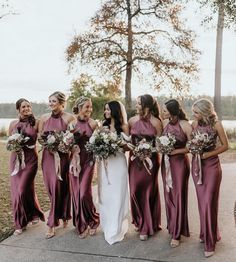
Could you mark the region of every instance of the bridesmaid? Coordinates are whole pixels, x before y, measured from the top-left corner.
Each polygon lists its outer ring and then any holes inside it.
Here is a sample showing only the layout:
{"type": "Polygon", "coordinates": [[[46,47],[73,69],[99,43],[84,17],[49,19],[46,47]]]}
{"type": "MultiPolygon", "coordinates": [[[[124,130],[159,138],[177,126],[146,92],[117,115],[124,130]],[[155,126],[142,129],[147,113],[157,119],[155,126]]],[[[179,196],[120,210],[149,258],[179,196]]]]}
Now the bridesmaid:
{"type": "MultiPolygon", "coordinates": [[[[157,153],[153,153],[151,158],[153,166],[151,170],[151,176],[137,157],[133,161],[129,160],[129,177],[131,200],[131,204],[132,222],[135,226],[135,230],[140,232],[140,240],[147,240],[149,236],[161,229],[161,209],[159,191],[158,180],[159,156],[157,153]]],[[[136,111],[137,109],[137,115],[133,117],[129,120],[130,131],[132,142],[135,145],[144,138],[148,141],[154,142],[156,136],[160,136],[162,132],[162,123],[159,117],[159,109],[156,100],[151,95],[147,94],[137,98],[136,111]]]]}
{"type": "MultiPolygon", "coordinates": [[[[218,228],[218,213],[219,193],[222,175],[221,167],[218,155],[228,149],[228,140],[221,122],[217,119],[217,115],[214,110],[213,104],[208,99],[199,99],[193,104],[192,109],[195,120],[192,125],[193,127],[193,131],[198,131],[201,133],[206,133],[214,137],[214,145],[203,153],[201,157],[202,184],[198,184],[198,176],[193,175],[193,179],[195,184],[198,201],[199,212],[200,216],[200,242],[204,243],[205,257],[209,257],[214,254],[216,242],[220,240],[220,236],[218,228]],[[221,145],[217,145],[217,136],[219,139],[221,145]]],[[[195,156],[193,156],[193,163],[192,161],[193,171],[195,168],[195,156]]]]}
{"type": "MultiPolygon", "coordinates": [[[[42,156],[42,169],[43,173],[44,181],[50,201],[51,205],[47,223],[48,227],[48,231],[46,234],[46,238],[52,238],[55,234],[55,227],[59,225],[59,219],[63,219],[63,228],[67,225],[69,219],[71,219],[71,199],[69,185],[69,154],[59,152],[61,175],[62,180],[59,179],[56,173],[55,162],[54,155],[47,150],[49,149],[44,149],[42,156]]],[[[66,131],[70,123],[76,119],[71,114],[64,112],[64,110],[66,99],[64,94],[58,91],[49,96],[49,106],[51,110],[51,114],[46,114],[41,117],[39,125],[39,133],[42,134],[45,132],[56,131],[66,131]]]]}
{"type": "MultiPolygon", "coordinates": [[[[122,241],[128,230],[128,211],[129,205],[128,182],[128,173],[127,160],[124,152],[117,152],[115,156],[112,155],[107,158],[105,165],[103,160],[98,164],[98,173],[99,181],[98,185],[99,197],[99,206],[101,222],[101,226],[104,233],[105,240],[111,245],[118,242],[122,241]]],[[[107,132],[113,133],[122,138],[127,139],[128,137],[128,130],[127,115],[123,104],[117,101],[109,101],[104,108],[104,119],[103,126],[107,132]]]]}
{"type": "Polygon", "coordinates": [[[16,103],[16,108],[19,114],[19,119],[11,122],[9,128],[9,135],[16,133],[21,132],[30,138],[26,144],[23,148],[23,152],[25,159],[25,167],[21,169],[14,175],[13,174],[14,169],[15,171],[16,159],[17,156],[15,152],[12,152],[10,158],[11,186],[11,196],[13,211],[13,215],[15,227],[14,235],[20,235],[30,221],[34,224],[38,223],[40,218],[43,221],[45,221],[43,213],[39,205],[34,186],[34,180],[37,172],[38,166],[38,157],[35,145],[37,138],[37,123],[32,113],[32,109],[31,105],[29,101],[21,97],[16,103]]]}
{"type": "Polygon", "coordinates": [[[71,162],[72,168],[70,173],[71,187],[73,210],[73,223],[77,230],[80,238],[86,238],[89,228],[89,235],[93,236],[96,234],[96,230],[99,225],[99,216],[94,205],[92,197],[92,187],[91,185],[94,172],[94,163],[93,158],[91,154],[87,153],[85,146],[91,136],[97,125],[96,121],[90,118],[92,111],[92,103],[90,98],[86,97],[81,97],[77,99],[74,108],[73,106],[73,111],[77,118],[77,122],[75,126],[75,130],[74,135],[76,139],[77,146],[75,146],[74,151],[71,162]],[[80,166],[81,170],[76,170],[76,161],[73,167],[74,159],[79,155],[80,161],[80,166]]]}
{"type": "Polygon", "coordinates": [[[168,133],[175,136],[176,142],[174,146],[174,150],[168,155],[169,159],[172,184],[172,188],[167,189],[166,179],[167,171],[165,164],[165,158],[163,154],[162,159],[161,167],[164,189],[164,195],[166,210],[167,224],[167,228],[172,238],[170,243],[171,247],[179,247],[181,235],[189,237],[188,214],[187,206],[188,198],[188,183],[190,170],[189,161],[187,154],[188,150],[186,147],[186,143],[190,138],[192,129],[185,114],[177,100],[171,99],[164,104],[163,109],[164,128],[163,135],[167,135],[168,133]]]}

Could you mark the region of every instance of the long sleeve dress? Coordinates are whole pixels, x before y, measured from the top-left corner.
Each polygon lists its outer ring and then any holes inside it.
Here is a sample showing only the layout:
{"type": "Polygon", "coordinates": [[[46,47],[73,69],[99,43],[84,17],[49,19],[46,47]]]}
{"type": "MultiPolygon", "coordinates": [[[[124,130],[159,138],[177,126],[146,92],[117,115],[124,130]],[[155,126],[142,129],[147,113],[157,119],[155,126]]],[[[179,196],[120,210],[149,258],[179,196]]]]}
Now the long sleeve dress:
{"type": "MultiPolygon", "coordinates": [[[[153,153],[151,159],[153,166],[151,170],[150,169],[151,174],[149,174],[141,161],[136,157],[132,162],[130,157],[129,166],[129,179],[131,204],[132,222],[139,231],[140,235],[152,235],[156,232],[161,229],[161,208],[159,190],[158,180],[159,160],[159,156],[157,153],[153,153]]],[[[138,141],[142,140],[144,138],[148,141],[155,141],[156,131],[155,127],[151,123],[150,119],[139,119],[131,128],[130,132],[132,141],[132,144],[137,145],[138,141]]]]}
{"type": "MultiPolygon", "coordinates": [[[[195,184],[198,202],[199,211],[200,219],[200,238],[204,243],[205,247],[205,251],[210,252],[215,250],[216,242],[220,240],[220,236],[218,228],[218,215],[219,195],[220,187],[222,176],[222,172],[220,162],[218,156],[213,156],[206,159],[201,159],[202,184],[198,184],[199,178],[193,173],[193,179],[195,184]]],[[[214,149],[216,145],[217,132],[209,125],[202,125],[198,124],[194,131],[198,131],[201,133],[206,133],[210,136],[214,137],[214,145],[207,149],[209,151],[214,149]]],[[[192,161],[192,166],[193,170],[199,169],[198,165],[199,163],[194,155],[192,161]]]]}
{"type": "MultiPolygon", "coordinates": [[[[50,210],[47,225],[50,227],[55,227],[59,225],[59,219],[66,220],[71,219],[71,199],[69,183],[69,154],[59,152],[60,173],[62,180],[59,180],[56,172],[55,163],[55,155],[45,148],[42,155],[42,168],[44,181],[49,198],[50,202],[50,210]]],[[[63,131],[67,131],[67,125],[64,121],[60,114],[58,115],[52,115],[44,124],[43,128],[43,132],[63,131]]]]}
{"type": "Polygon", "coordinates": [[[92,155],[87,152],[85,146],[91,136],[93,132],[90,126],[88,121],[84,120],[78,120],[75,127],[75,137],[79,137],[76,140],[79,147],[80,152],[75,151],[74,154],[79,154],[80,160],[80,165],[81,169],[77,177],[74,173],[70,174],[73,213],[73,223],[77,230],[80,235],[89,227],[92,229],[96,229],[99,225],[99,216],[94,205],[92,197],[92,186],[91,186],[94,170],[94,163],[92,155]]]}
{"type": "MultiPolygon", "coordinates": [[[[25,161],[25,167],[19,169],[18,173],[10,177],[11,187],[11,196],[13,211],[13,217],[16,230],[17,229],[21,229],[27,226],[28,223],[38,218],[45,222],[44,215],[39,204],[35,190],[34,185],[34,181],[38,168],[38,157],[37,152],[35,146],[37,137],[37,133],[34,127],[31,126],[27,119],[25,121],[19,120],[13,130],[13,133],[20,131],[30,138],[26,144],[23,148],[24,155],[25,161]]],[[[15,168],[17,157],[16,153],[12,151],[10,158],[10,173],[12,174],[15,168]]]]}
{"type": "MultiPolygon", "coordinates": [[[[187,154],[178,154],[174,155],[168,155],[170,165],[170,169],[172,181],[172,187],[168,191],[167,188],[168,186],[166,182],[167,171],[165,161],[165,157],[163,154],[162,159],[161,167],[164,189],[164,195],[166,210],[167,224],[167,228],[173,239],[180,240],[182,234],[187,237],[191,236],[189,232],[188,217],[188,185],[190,170],[189,160],[187,154]]],[[[163,135],[167,135],[168,133],[175,136],[176,142],[174,146],[176,150],[177,149],[183,148],[186,146],[187,138],[180,125],[178,120],[175,124],[168,123],[165,127],[163,131],[163,135]]]]}

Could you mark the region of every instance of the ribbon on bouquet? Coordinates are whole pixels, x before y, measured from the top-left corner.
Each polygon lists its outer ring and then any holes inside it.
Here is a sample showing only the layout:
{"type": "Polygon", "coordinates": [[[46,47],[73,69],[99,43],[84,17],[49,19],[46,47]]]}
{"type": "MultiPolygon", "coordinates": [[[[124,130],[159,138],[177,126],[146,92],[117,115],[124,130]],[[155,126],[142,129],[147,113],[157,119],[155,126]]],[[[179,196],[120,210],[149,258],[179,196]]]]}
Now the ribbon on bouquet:
{"type": "Polygon", "coordinates": [[[81,170],[80,159],[80,149],[78,145],[76,145],[75,147],[74,145],[74,150],[70,164],[69,169],[70,173],[74,175],[76,177],[78,177],[81,170]]]}
{"type": "MultiPolygon", "coordinates": [[[[142,160],[140,159],[142,162],[149,175],[151,175],[151,171],[150,171],[153,167],[153,165],[152,160],[148,157],[144,157],[146,158],[142,160]],[[146,165],[148,164],[148,166],[146,165]],[[146,163],[147,161],[147,164],[146,163]]],[[[135,154],[134,156],[133,154],[130,159],[132,161],[136,158],[135,154]]]]}
{"type": "Polygon", "coordinates": [[[170,190],[171,189],[173,188],[172,179],[171,169],[170,165],[169,156],[166,154],[164,154],[164,159],[165,173],[166,189],[169,194],[170,190]]]}
{"type": "Polygon", "coordinates": [[[25,166],[25,157],[24,152],[25,151],[21,150],[20,151],[16,153],[16,158],[13,173],[12,171],[11,176],[13,176],[17,175],[20,170],[21,168],[21,170],[25,168],[26,164],[25,166]]]}
{"type": "Polygon", "coordinates": [[[193,155],[193,161],[192,172],[194,175],[199,177],[198,181],[197,182],[198,185],[201,185],[202,183],[202,173],[201,158],[200,154],[197,154],[193,155]]]}
{"type": "MultiPolygon", "coordinates": [[[[12,171],[11,176],[17,175],[19,171],[24,169],[26,165],[25,162],[25,156],[23,148],[22,150],[21,150],[17,153],[16,154],[16,160],[13,172],[12,171]]],[[[26,145],[27,148],[31,149],[35,148],[35,145],[30,145],[32,146],[26,145]]]]}
{"type": "Polygon", "coordinates": [[[56,150],[54,153],[53,151],[54,159],[54,163],[55,167],[56,175],[57,176],[59,180],[63,181],[62,177],[61,176],[61,171],[60,158],[59,154],[56,150]]]}

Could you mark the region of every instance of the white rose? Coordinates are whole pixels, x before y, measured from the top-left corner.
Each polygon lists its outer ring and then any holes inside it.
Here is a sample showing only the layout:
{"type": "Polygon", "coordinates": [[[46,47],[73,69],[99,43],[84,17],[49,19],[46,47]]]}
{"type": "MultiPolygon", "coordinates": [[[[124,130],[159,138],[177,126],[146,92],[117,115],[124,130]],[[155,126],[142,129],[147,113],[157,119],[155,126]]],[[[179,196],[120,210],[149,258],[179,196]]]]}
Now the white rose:
{"type": "Polygon", "coordinates": [[[112,140],[117,140],[117,134],[115,133],[111,133],[110,136],[112,140]]]}
{"type": "Polygon", "coordinates": [[[166,136],[161,136],[159,139],[162,145],[167,146],[169,143],[169,138],[166,136]]]}
{"type": "Polygon", "coordinates": [[[50,144],[51,144],[55,143],[56,139],[53,135],[49,135],[47,139],[47,143],[50,144]]]}
{"type": "Polygon", "coordinates": [[[12,135],[8,138],[8,141],[17,140],[21,137],[21,134],[17,133],[16,133],[12,135]]]}
{"type": "Polygon", "coordinates": [[[95,136],[91,136],[89,140],[89,143],[93,144],[95,141],[95,136]]]}
{"type": "Polygon", "coordinates": [[[144,143],[143,146],[144,149],[150,149],[150,144],[144,143]]]}

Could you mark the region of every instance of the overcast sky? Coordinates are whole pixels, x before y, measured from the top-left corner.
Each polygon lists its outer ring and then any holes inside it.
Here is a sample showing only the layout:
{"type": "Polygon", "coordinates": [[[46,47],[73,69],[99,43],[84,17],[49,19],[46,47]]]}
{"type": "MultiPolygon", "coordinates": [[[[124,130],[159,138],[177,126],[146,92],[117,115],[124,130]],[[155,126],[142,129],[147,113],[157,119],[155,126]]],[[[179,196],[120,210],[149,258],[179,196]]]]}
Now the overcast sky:
{"type": "MultiPolygon", "coordinates": [[[[24,97],[37,102],[47,101],[48,95],[57,90],[68,93],[70,87],[70,83],[74,76],[67,75],[67,65],[65,61],[65,51],[74,34],[84,30],[89,19],[95,12],[102,1],[99,0],[36,0],[32,1],[28,0],[11,0],[12,5],[20,15],[8,16],[0,20],[0,89],[1,91],[0,102],[15,102],[19,97],[24,97]]],[[[200,61],[200,78],[199,82],[192,85],[192,94],[204,94],[213,95],[214,85],[215,40],[215,30],[204,30],[200,28],[198,19],[192,20],[194,16],[191,12],[189,21],[193,26],[199,36],[197,42],[198,48],[202,50],[202,55],[200,61]]],[[[236,67],[235,63],[236,45],[236,34],[232,31],[225,31],[224,36],[222,85],[222,95],[236,95],[236,67]]],[[[138,85],[131,90],[134,97],[149,91],[138,85]]]]}

